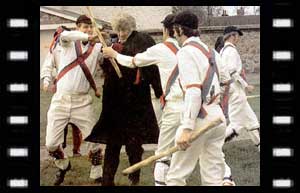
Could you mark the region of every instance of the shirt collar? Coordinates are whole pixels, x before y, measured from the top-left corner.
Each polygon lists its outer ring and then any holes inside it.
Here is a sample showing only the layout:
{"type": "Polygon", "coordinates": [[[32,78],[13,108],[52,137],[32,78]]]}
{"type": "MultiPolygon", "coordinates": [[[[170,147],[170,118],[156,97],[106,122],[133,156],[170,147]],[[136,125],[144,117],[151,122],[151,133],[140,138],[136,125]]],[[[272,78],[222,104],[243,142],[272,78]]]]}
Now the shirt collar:
{"type": "Polygon", "coordinates": [[[199,37],[197,36],[192,36],[190,37],[183,42],[182,46],[183,46],[188,43],[192,41],[195,41],[200,42],[201,41],[199,37]]]}
{"type": "Polygon", "coordinates": [[[169,42],[175,44],[178,48],[179,46],[179,45],[178,41],[174,38],[172,38],[170,37],[166,39],[165,42],[169,42]]]}
{"type": "Polygon", "coordinates": [[[230,45],[234,47],[235,49],[236,47],[236,46],[230,42],[225,42],[224,47],[227,45],[230,45]]]}

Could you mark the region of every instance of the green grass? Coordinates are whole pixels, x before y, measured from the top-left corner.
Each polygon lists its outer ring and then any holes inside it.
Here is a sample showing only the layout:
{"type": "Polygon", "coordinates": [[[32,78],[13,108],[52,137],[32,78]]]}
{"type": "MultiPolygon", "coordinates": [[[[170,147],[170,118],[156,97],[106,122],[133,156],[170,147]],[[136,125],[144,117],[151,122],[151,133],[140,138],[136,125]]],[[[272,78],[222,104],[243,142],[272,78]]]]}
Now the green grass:
{"type": "MultiPolygon", "coordinates": [[[[260,186],[260,157],[259,153],[250,140],[245,140],[243,141],[237,141],[233,143],[228,143],[224,145],[224,150],[226,157],[227,162],[232,168],[232,172],[234,175],[234,179],[237,185],[242,186],[260,186]]],[[[93,180],[89,179],[89,174],[90,164],[86,156],[81,156],[83,157],[70,158],[72,168],[66,175],[64,183],[61,185],[70,186],[74,185],[87,186],[93,186],[101,184],[94,183],[93,180]]],[[[53,163],[49,160],[42,162],[40,170],[40,184],[43,186],[51,186],[53,183],[55,173],[57,169],[55,168],[53,163]]],[[[120,158],[120,164],[116,175],[115,180],[117,186],[128,186],[129,184],[127,177],[122,175],[121,172],[124,169],[129,166],[128,159],[125,153],[121,153],[120,158]]],[[[154,163],[149,166],[145,167],[142,169],[140,186],[150,186],[154,185],[153,172],[154,163]]],[[[187,186],[197,186],[201,184],[200,179],[199,168],[198,163],[194,171],[187,181],[187,186]]],[[[153,152],[145,152],[143,156],[145,158],[149,156],[153,155],[153,152]]]]}
{"type": "MultiPolygon", "coordinates": [[[[248,101],[250,105],[256,114],[256,115],[260,121],[260,97],[257,98],[249,99],[248,101]]],[[[255,91],[254,89],[253,93],[246,94],[249,95],[260,95],[260,85],[254,85],[255,87],[255,91]]]]}

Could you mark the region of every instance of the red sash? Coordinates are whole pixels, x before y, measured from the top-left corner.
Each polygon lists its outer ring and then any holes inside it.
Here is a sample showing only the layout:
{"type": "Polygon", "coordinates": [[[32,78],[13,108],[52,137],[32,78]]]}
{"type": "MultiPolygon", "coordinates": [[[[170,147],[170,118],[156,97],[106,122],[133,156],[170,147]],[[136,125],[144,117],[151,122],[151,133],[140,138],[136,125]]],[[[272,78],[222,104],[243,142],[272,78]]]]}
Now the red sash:
{"type": "Polygon", "coordinates": [[[99,91],[98,93],[97,91],[95,82],[89,70],[84,61],[86,60],[91,53],[94,47],[94,45],[89,44],[88,50],[84,53],[82,53],[81,48],[80,41],[76,41],[75,43],[75,47],[77,55],[77,58],[69,64],[62,69],[58,74],[54,81],[53,90],[55,93],[56,91],[57,82],[65,75],[65,74],[78,65],[81,67],[85,75],[91,86],[95,91],[96,96],[99,97],[100,95],[99,91]]]}
{"type": "Polygon", "coordinates": [[[60,34],[63,32],[63,29],[64,28],[60,27],[56,30],[56,34],[51,43],[50,46],[49,50],[52,55],[53,50],[54,50],[58,43],[60,34]]]}
{"type": "Polygon", "coordinates": [[[208,104],[210,104],[219,96],[214,94],[214,89],[211,89],[211,96],[212,96],[210,101],[206,101],[206,97],[211,87],[214,74],[216,73],[218,78],[219,78],[219,74],[216,63],[215,58],[215,54],[213,50],[211,50],[207,51],[201,44],[195,41],[190,41],[192,42],[188,42],[185,46],[189,45],[193,46],[201,51],[207,58],[209,62],[209,67],[206,73],[205,79],[200,87],[200,88],[202,91],[201,95],[202,101],[202,102],[198,117],[203,118],[207,115],[207,113],[203,106],[203,103],[205,102],[208,104]]]}
{"type": "MultiPolygon", "coordinates": [[[[166,84],[165,93],[164,92],[160,99],[160,101],[162,110],[163,109],[165,105],[166,101],[165,102],[165,97],[169,94],[171,86],[174,84],[179,74],[178,65],[177,63],[169,76],[166,84]]],[[[169,42],[164,42],[164,45],[168,47],[176,56],[178,49],[173,43],[169,42]]]]}
{"type": "MultiPolygon", "coordinates": [[[[98,90],[97,89],[96,84],[92,75],[90,72],[90,71],[85,62],[85,60],[82,60],[79,64],[82,70],[90,85],[93,89],[95,92],[95,96],[100,97],[100,94],[98,90]]],[[[75,46],[77,57],[80,57],[82,55],[81,42],[82,41],[76,41],[75,44],[75,46]]],[[[89,49],[91,45],[93,47],[95,46],[90,44],[89,44],[89,49]]]]}

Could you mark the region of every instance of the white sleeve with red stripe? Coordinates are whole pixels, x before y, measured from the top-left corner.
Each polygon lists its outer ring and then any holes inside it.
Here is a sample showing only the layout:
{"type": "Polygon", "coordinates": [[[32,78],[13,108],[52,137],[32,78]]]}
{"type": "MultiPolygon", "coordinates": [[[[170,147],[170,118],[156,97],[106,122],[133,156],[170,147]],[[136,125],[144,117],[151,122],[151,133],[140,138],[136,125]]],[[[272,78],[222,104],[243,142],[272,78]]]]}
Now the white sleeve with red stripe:
{"type": "Polygon", "coordinates": [[[189,51],[189,50],[184,48],[180,50],[177,54],[179,73],[180,79],[183,85],[183,88],[187,91],[185,92],[183,117],[180,128],[181,127],[184,129],[195,129],[196,120],[199,113],[199,111],[201,107],[201,81],[196,59],[189,51]]]}
{"type": "Polygon", "coordinates": [[[78,41],[76,40],[84,41],[88,41],[88,36],[89,38],[88,34],[78,31],[63,31],[60,35],[60,45],[62,46],[66,46],[72,41],[78,41]]]}
{"type": "Polygon", "coordinates": [[[116,58],[118,62],[119,63],[124,66],[131,68],[147,66],[159,63],[159,57],[161,54],[161,50],[159,49],[159,45],[154,45],[146,50],[145,52],[136,54],[134,57],[123,55],[118,53],[116,58]]]}

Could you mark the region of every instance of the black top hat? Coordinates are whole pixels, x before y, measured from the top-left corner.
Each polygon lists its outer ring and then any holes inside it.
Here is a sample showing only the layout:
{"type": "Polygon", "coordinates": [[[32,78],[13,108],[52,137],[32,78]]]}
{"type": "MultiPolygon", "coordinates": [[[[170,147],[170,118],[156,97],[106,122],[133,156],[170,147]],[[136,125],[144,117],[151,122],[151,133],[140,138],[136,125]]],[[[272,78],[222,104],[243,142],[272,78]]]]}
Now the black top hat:
{"type": "Polygon", "coordinates": [[[187,27],[193,29],[198,29],[198,17],[194,14],[189,11],[184,11],[179,13],[178,13],[174,19],[173,23],[176,24],[187,27]]]}
{"type": "Polygon", "coordinates": [[[234,26],[229,26],[225,28],[224,31],[224,35],[225,35],[232,32],[238,32],[238,33],[241,37],[243,35],[242,31],[238,28],[234,26]]]}
{"type": "Polygon", "coordinates": [[[173,25],[173,21],[176,15],[174,14],[170,14],[166,16],[163,21],[160,22],[163,23],[164,27],[168,28],[172,26],[173,25]]]}

